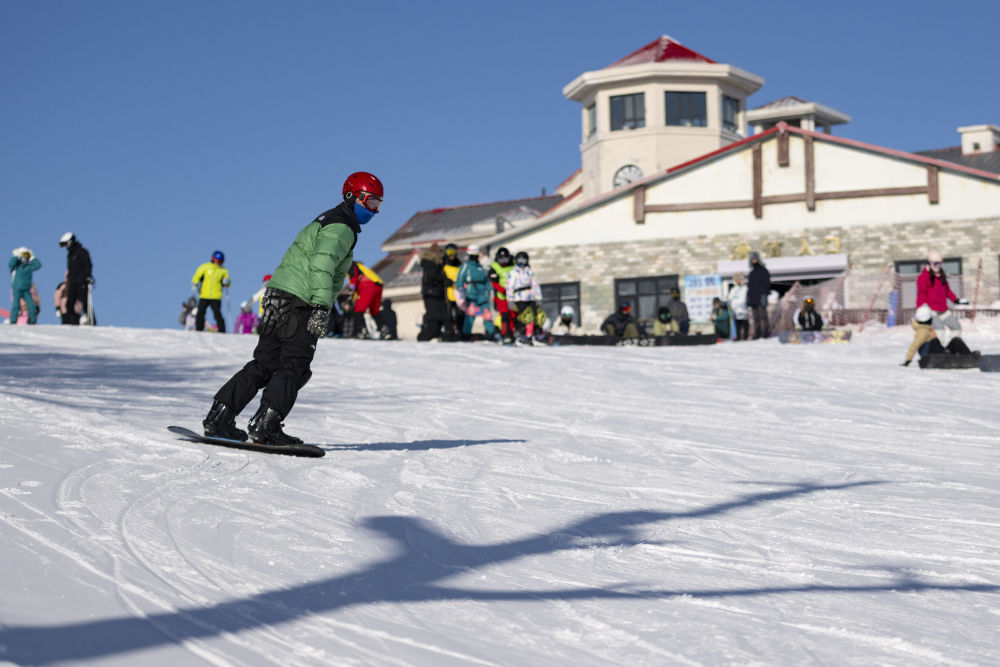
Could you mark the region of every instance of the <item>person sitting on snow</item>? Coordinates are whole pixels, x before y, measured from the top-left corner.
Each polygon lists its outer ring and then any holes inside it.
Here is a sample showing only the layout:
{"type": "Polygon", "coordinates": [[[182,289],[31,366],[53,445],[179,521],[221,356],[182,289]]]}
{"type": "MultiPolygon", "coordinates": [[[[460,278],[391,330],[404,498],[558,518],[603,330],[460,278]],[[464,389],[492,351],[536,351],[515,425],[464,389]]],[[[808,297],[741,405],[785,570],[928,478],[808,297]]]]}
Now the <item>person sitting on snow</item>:
{"type": "Polygon", "coordinates": [[[620,303],[617,311],[609,316],[601,325],[601,329],[606,335],[618,338],[631,339],[639,339],[639,333],[638,322],[631,313],[631,309],[630,302],[626,300],[620,303]]]}
{"type": "Polygon", "coordinates": [[[811,297],[806,297],[803,302],[802,308],[799,313],[797,319],[799,324],[803,331],[821,331],[824,323],[822,317],[815,310],[815,300],[811,297]]]}
{"type": "MultiPolygon", "coordinates": [[[[911,325],[915,333],[914,338],[908,350],[904,362],[900,365],[908,367],[917,351],[930,342],[937,339],[937,332],[932,328],[933,312],[928,304],[924,304],[917,308],[913,319],[911,325]]],[[[937,347],[944,351],[939,341],[937,347]]]]}

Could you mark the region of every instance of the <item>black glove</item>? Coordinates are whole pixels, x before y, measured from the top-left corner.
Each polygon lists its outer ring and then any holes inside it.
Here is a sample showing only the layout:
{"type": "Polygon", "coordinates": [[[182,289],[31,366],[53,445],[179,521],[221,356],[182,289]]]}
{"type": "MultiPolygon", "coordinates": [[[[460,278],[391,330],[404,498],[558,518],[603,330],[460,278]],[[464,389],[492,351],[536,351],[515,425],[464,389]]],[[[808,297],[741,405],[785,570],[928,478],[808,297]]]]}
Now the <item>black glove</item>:
{"type": "Polygon", "coordinates": [[[911,363],[911,360],[905,360],[901,365],[901,366],[906,367],[911,363]]]}
{"type": "Polygon", "coordinates": [[[968,299],[963,298],[959,298],[954,302],[958,305],[968,305],[969,303],[968,299]]]}
{"type": "Polygon", "coordinates": [[[262,314],[257,333],[262,336],[268,336],[276,334],[287,321],[292,308],[292,296],[280,291],[271,288],[267,288],[262,299],[262,314]]]}
{"type": "Polygon", "coordinates": [[[313,310],[306,324],[306,328],[309,333],[318,338],[324,337],[328,331],[329,323],[329,307],[318,305],[312,305],[313,310]]]}

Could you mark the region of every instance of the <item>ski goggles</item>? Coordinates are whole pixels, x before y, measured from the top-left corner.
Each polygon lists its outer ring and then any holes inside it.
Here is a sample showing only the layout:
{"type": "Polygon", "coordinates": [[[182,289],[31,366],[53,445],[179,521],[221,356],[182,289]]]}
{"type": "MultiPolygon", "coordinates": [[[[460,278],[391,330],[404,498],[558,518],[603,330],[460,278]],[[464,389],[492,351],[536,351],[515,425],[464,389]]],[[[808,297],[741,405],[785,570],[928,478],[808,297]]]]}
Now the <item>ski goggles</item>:
{"type": "Polygon", "coordinates": [[[382,205],[382,199],[376,195],[362,191],[359,194],[358,199],[359,203],[372,212],[377,213],[382,205]]]}

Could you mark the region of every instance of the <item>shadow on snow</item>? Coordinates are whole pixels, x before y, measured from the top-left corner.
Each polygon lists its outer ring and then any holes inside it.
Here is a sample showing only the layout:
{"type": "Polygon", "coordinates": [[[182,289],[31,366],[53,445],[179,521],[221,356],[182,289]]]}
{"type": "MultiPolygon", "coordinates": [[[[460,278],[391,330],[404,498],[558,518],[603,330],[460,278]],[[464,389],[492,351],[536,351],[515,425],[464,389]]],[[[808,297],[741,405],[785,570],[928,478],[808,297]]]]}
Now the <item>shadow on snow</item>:
{"type": "Polygon", "coordinates": [[[675,597],[712,598],[743,597],[806,593],[844,594],[901,591],[943,591],[1000,592],[1000,586],[981,584],[932,584],[904,575],[883,584],[850,586],[837,585],[712,589],[638,589],[628,585],[600,588],[514,590],[469,590],[437,584],[463,570],[484,567],[524,557],[603,546],[634,546],[650,543],[642,538],[642,529],[657,522],[714,516],[736,510],[824,491],[844,490],[884,483],[877,480],[833,485],[797,484],[784,490],[747,494],[730,501],[686,512],[636,511],[611,512],[585,518],[550,533],[495,544],[469,545],[456,543],[420,519],[398,516],[370,517],[363,526],[397,543],[398,554],[354,573],[201,608],[186,608],[139,618],[121,618],[73,623],[59,626],[17,626],[0,629],[0,657],[21,664],[37,664],[72,660],[84,660],[270,626],[358,605],[459,600],[469,601],[622,600],[666,599],[675,597]]]}

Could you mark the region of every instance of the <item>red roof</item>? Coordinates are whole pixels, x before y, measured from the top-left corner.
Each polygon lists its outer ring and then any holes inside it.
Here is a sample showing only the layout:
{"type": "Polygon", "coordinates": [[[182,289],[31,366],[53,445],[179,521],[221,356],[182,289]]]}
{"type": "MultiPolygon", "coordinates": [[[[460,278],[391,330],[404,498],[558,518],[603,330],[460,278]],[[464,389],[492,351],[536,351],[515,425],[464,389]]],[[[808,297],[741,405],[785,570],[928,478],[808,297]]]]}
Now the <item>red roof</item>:
{"type": "Polygon", "coordinates": [[[613,63],[607,67],[614,67],[668,61],[689,61],[709,63],[717,62],[684,46],[668,36],[664,35],[636,51],[613,63]]]}

